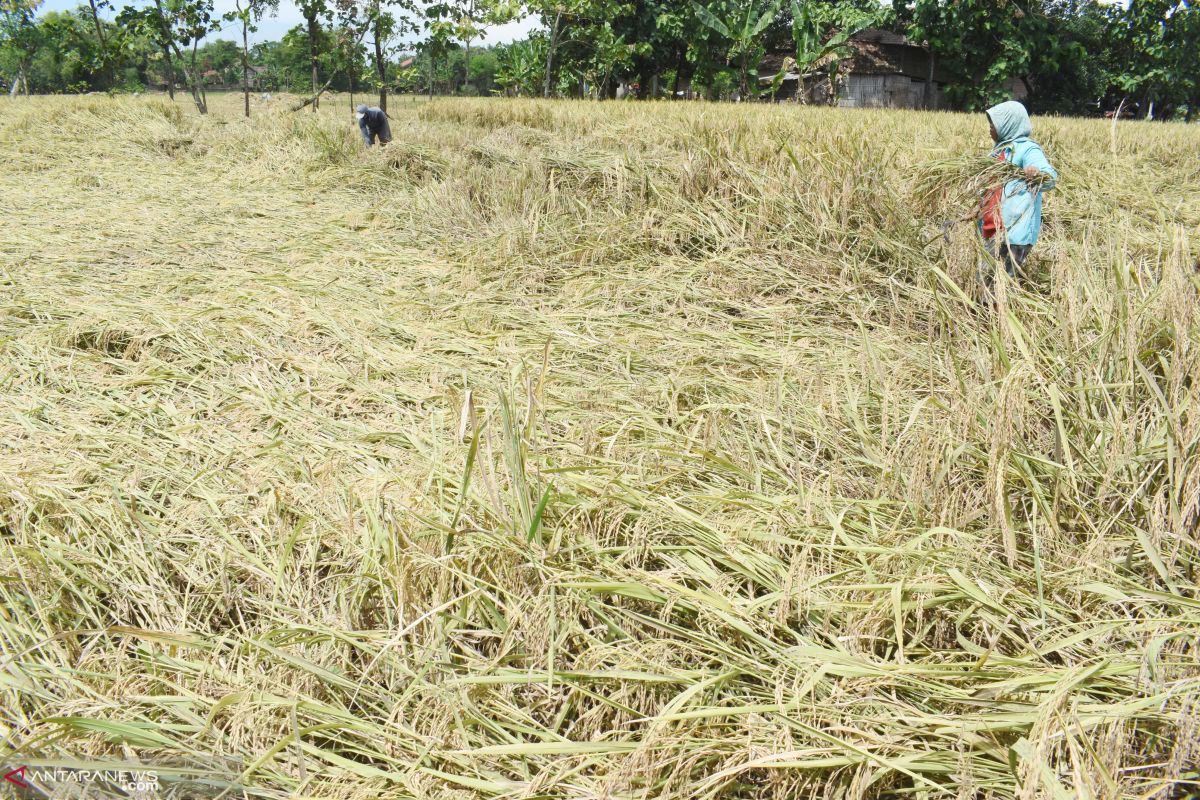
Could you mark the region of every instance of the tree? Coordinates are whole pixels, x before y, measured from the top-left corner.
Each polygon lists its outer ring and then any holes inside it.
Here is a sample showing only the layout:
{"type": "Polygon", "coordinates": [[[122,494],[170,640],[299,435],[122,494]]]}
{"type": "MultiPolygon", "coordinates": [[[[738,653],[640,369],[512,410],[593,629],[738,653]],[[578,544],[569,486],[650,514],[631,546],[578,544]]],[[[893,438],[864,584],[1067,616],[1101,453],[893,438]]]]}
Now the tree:
{"type": "Polygon", "coordinates": [[[179,64],[198,110],[202,114],[207,114],[207,102],[198,68],[198,45],[216,25],[213,15],[212,0],[154,0],[155,7],[170,31],[170,47],[175,56],[175,62],[179,64]],[[190,55],[186,60],[181,48],[190,46],[190,55]]]}
{"type": "Polygon", "coordinates": [[[435,77],[439,59],[443,59],[451,46],[455,32],[453,23],[443,18],[449,11],[447,4],[435,4],[426,8],[424,25],[427,33],[426,40],[422,45],[427,57],[429,73],[428,96],[432,99],[435,89],[435,77]]]}
{"type": "Polygon", "coordinates": [[[542,73],[541,66],[544,61],[545,37],[537,36],[497,48],[497,62],[496,83],[504,89],[505,94],[512,96],[535,96],[541,92],[542,73]]]}
{"type": "Polygon", "coordinates": [[[556,60],[564,43],[571,44],[578,53],[575,61],[584,64],[595,54],[597,47],[607,35],[603,32],[606,27],[612,33],[614,20],[629,16],[635,12],[635,4],[616,0],[527,0],[526,7],[540,16],[546,27],[542,95],[549,98],[554,84],[553,77],[557,64],[556,60]]]}
{"type": "MultiPolygon", "coordinates": [[[[395,50],[395,42],[398,37],[418,29],[411,15],[416,12],[415,0],[333,0],[333,4],[328,10],[333,15],[335,26],[334,47],[329,55],[338,54],[347,63],[355,60],[355,53],[368,32],[373,36],[373,82],[379,94],[379,108],[387,111],[388,70],[391,56],[395,50]]],[[[361,71],[356,68],[347,73],[352,96],[361,71]]],[[[314,72],[314,96],[316,93],[314,72]]]]}
{"type": "Polygon", "coordinates": [[[18,84],[21,86],[26,97],[30,95],[28,75],[30,63],[39,46],[41,33],[34,16],[41,0],[0,0],[0,60],[14,62],[16,75],[9,95],[15,94],[18,84]]]}
{"type": "Polygon", "coordinates": [[[373,49],[376,87],[379,94],[378,107],[387,112],[387,54],[392,38],[397,32],[397,27],[403,28],[393,14],[384,10],[382,0],[370,0],[367,7],[370,26],[373,37],[373,49]]]}
{"type": "Polygon", "coordinates": [[[978,110],[1007,97],[1002,83],[1029,70],[1032,53],[1047,46],[1047,19],[1036,0],[956,0],[950,3],[939,0],[898,0],[894,5],[902,25],[912,39],[926,42],[930,51],[930,75],[926,92],[932,91],[935,63],[952,79],[946,93],[953,103],[965,109],[978,110]]]}
{"type": "Polygon", "coordinates": [[[750,80],[757,77],[757,65],[765,51],[760,37],[772,23],[780,11],[782,0],[771,0],[765,3],[751,1],[740,7],[713,9],[693,1],[693,6],[700,21],[727,40],[729,58],[738,64],[740,99],[751,98],[750,80]]]}
{"type": "Polygon", "coordinates": [[[369,0],[367,7],[367,17],[373,38],[375,82],[379,95],[379,108],[387,111],[388,66],[390,55],[394,52],[396,38],[409,33],[415,33],[418,29],[415,19],[416,8],[414,0],[391,0],[390,4],[399,14],[385,9],[383,0],[369,0]]]}
{"type": "Polygon", "coordinates": [[[197,49],[197,67],[203,86],[216,85],[241,84],[241,74],[242,52],[240,46],[231,40],[217,39],[212,41],[207,41],[197,49]]]}
{"type": "Polygon", "coordinates": [[[515,17],[517,12],[516,7],[508,0],[447,0],[426,7],[426,18],[435,21],[426,25],[432,36],[436,23],[445,22],[436,27],[448,45],[450,38],[463,42],[465,53],[463,62],[462,82],[463,88],[470,84],[469,73],[471,42],[480,37],[487,25],[515,17]]]}
{"type": "Polygon", "coordinates": [[[483,35],[487,27],[496,24],[502,24],[519,16],[519,6],[512,0],[455,0],[452,13],[457,38],[464,43],[464,88],[471,87],[470,65],[471,61],[471,42],[483,35]]]}
{"type": "MultiPolygon", "coordinates": [[[[836,98],[836,75],[838,61],[850,54],[849,40],[863,29],[883,23],[887,17],[887,10],[881,6],[872,10],[865,10],[848,3],[818,3],[813,0],[791,0],[791,29],[795,53],[792,65],[796,71],[801,89],[805,78],[813,73],[823,64],[829,68],[829,98],[836,98]]],[[[787,64],[778,72],[772,91],[776,90],[787,69],[787,64]]]]}
{"type": "Polygon", "coordinates": [[[248,34],[257,30],[255,23],[268,13],[277,12],[279,0],[235,0],[234,10],[223,15],[226,21],[236,21],[240,23],[242,34],[241,64],[242,68],[242,83],[244,98],[244,113],[247,118],[250,116],[249,83],[250,68],[248,34]]]}
{"type": "Polygon", "coordinates": [[[1200,72],[1200,42],[1195,34],[1200,31],[1197,20],[1198,8],[1186,0],[1130,0],[1126,6],[1112,6],[1109,11],[1108,36],[1115,46],[1117,57],[1123,68],[1115,77],[1115,86],[1121,94],[1135,101],[1148,118],[1168,119],[1176,107],[1190,103],[1189,115],[1197,100],[1197,77],[1200,72]]]}
{"type": "Polygon", "coordinates": [[[602,97],[606,94],[608,86],[616,70],[632,67],[635,48],[626,42],[624,35],[617,35],[609,23],[605,23],[597,28],[591,42],[593,54],[586,64],[583,74],[584,88],[590,83],[602,97]]]}
{"type": "Polygon", "coordinates": [[[1034,113],[1095,114],[1123,66],[1115,58],[1107,29],[1108,13],[1096,0],[1054,0],[1044,6],[1048,30],[1042,46],[1034,48],[1030,54],[1030,63],[1024,79],[1030,90],[1026,104],[1034,113]]]}
{"type": "Polygon", "coordinates": [[[86,91],[90,88],[99,88],[98,79],[94,69],[97,47],[91,22],[78,9],[75,13],[48,11],[37,20],[37,49],[30,61],[26,77],[31,81],[30,91],[86,91]]]}
{"type": "Polygon", "coordinates": [[[167,90],[170,98],[173,102],[176,77],[172,56],[172,47],[174,36],[169,22],[163,13],[161,6],[152,6],[141,8],[126,5],[117,16],[117,25],[134,34],[144,36],[158,48],[163,57],[167,90]]]}
{"type": "Polygon", "coordinates": [[[96,39],[99,46],[100,69],[107,75],[109,87],[115,82],[108,42],[105,35],[104,27],[99,14],[100,9],[109,9],[113,6],[107,0],[88,0],[92,20],[95,27],[96,39]]]}
{"type": "Polygon", "coordinates": [[[322,91],[319,87],[319,60],[320,54],[318,47],[321,40],[321,16],[328,16],[329,10],[325,0],[298,0],[297,5],[306,23],[310,49],[309,54],[309,65],[311,69],[311,77],[312,95],[311,102],[313,114],[317,112],[319,104],[319,97],[322,91]]]}

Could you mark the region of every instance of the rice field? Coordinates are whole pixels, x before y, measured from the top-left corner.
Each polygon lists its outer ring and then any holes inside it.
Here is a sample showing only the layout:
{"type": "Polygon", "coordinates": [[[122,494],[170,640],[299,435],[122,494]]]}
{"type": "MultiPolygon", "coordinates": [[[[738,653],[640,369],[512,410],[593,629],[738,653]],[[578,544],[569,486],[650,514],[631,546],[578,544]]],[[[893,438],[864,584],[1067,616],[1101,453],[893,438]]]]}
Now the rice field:
{"type": "MultiPolygon", "coordinates": [[[[160,98],[0,98],[0,766],[155,769],[158,798],[588,798],[615,800],[942,798],[1184,798],[1200,787],[1200,164],[1197,126],[1034,118],[1034,134],[1061,173],[1024,283],[999,282],[994,309],[981,301],[971,211],[973,179],[989,143],[983,116],[765,106],[392,98],[393,145],[364,152],[345,97],[327,99],[317,115],[260,102],[247,122],[234,95],[205,119],[160,98]]],[[[58,787],[59,796],[128,796],[99,784],[58,787]]]]}

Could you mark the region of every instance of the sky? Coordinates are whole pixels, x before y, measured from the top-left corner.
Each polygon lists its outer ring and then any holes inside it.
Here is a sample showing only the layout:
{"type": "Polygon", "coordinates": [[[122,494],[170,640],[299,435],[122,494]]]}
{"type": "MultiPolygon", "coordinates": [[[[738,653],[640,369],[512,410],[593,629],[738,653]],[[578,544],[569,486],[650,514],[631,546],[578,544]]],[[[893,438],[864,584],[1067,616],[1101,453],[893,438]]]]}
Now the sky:
{"type": "MultiPolygon", "coordinates": [[[[280,0],[278,14],[259,23],[257,32],[250,35],[250,43],[280,39],[287,30],[303,23],[303,19],[295,4],[289,0],[280,0]]],[[[485,44],[501,44],[523,38],[540,24],[537,19],[526,19],[488,29],[482,40],[485,44]]],[[[81,4],[81,0],[44,0],[38,12],[71,10],[81,4]]],[[[240,39],[240,29],[237,23],[226,23],[225,29],[221,32],[209,35],[211,39],[223,38],[236,41],[240,39]]],[[[218,16],[234,8],[234,0],[213,0],[218,16]]],[[[120,0],[114,0],[114,4],[119,8],[126,4],[120,0]]],[[[111,17],[116,16],[111,12],[105,16],[111,17]]]]}

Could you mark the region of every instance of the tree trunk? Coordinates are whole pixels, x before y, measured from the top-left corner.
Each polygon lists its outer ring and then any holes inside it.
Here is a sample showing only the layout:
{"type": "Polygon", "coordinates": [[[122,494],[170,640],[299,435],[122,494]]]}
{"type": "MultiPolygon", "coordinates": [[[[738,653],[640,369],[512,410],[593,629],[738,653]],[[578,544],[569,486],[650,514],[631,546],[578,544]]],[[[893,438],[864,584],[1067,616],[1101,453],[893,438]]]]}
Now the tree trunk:
{"type": "Polygon", "coordinates": [[[429,51],[429,69],[428,92],[429,99],[432,100],[434,95],[434,89],[433,85],[434,79],[434,62],[432,46],[429,51]]]}
{"type": "MultiPolygon", "coordinates": [[[[198,110],[202,115],[207,114],[206,100],[198,84],[194,67],[197,41],[193,41],[192,66],[191,70],[173,37],[167,39],[170,49],[174,54],[184,74],[185,81],[190,90],[198,110]]],[[[167,18],[162,5],[162,0],[155,0],[155,5],[164,26],[164,32],[170,33],[170,29],[166,22],[167,18]]],[[[174,71],[172,66],[168,84],[173,87],[174,77],[174,71]]]]}
{"type": "Polygon", "coordinates": [[[195,44],[193,50],[191,69],[186,65],[181,52],[177,51],[176,54],[181,63],[181,67],[184,73],[185,80],[190,90],[198,110],[202,115],[207,113],[206,100],[202,90],[197,81],[195,67],[195,44]]]}
{"type": "Polygon", "coordinates": [[[672,89],[672,100],[678,99],[681,95],[681,87],[684,74],[687,67],[686,46],[681,46],[678,51],[675,73],[672,89]]]}
{"type": "Polygon", "coordinates": [[[465,39],[464,42],[465,47],[464,68],[464,79],[463,90],[465,94],[466,89],[470,84],[469,66],[470,52],[470,39],[465,39]]]}
{"type": "Polygon", "coordinates": [[[174,92],[175,74],[171,51],[173,38],[173,34],[164,12],[161,0],[155,0],[155,6],[158,14],[160,42],[166,66],[168,94],[173,102],[175,98],[174,92]]]}
{"type": "Polygon", "coordinates": [[[19,68],[19,76],[23,90],[24,96],[29,99],[30,93],[28,83],[26,64],[25,62],[21,62],[19,68]]]}
{"type": "Polygon", "coordinates": [[[89,0],[89,4],[98,42],[100,47],[102,63],[104,71],[108,79],[108,89],[114,89],[115,79],[103,30],[98,14],[98,10],[96,4],[96,0],[89,0]]]}
{"type": "Polygon", "coordinates": [[[310,46],[310,57],[312,92],[311,104],[313,113],[317,113],[321,91],[319,87],[318,55],[317,51],[319,31],[320,33],[319,23],[314,12],[312,15],[306,17],[308,35],[310,46]]]}
{"type": "MultiPolygon", "coordinates": [[[[243,47],[242,56],[243,78],[244,108],[244,113],[246,118],[250,118],[250,102],[249,73],[248,42],[248,19],[242,18],[243,47]]],[[[240,3],[238,9],[240,13],[240,3]]]]}
{"type": "MultiPolygon", "coordinates": [[[[196,101],[196,107],[200,114],[209,114],[209,108],[208,97],[204,97],[204,86],[200,85],[199,74],[196,70],[196,49],[201,41],[193,37],[192,44],[192,55],[191,68],[184,67],[184,76],[187,80],[187,85],[192,89],[192,100],[196,101]]],[[[182,54],[179,59],[182,61],[182,54]]]]}
{"type": "Polygon", "coordinates": [[[543,96],[549,99],[553,59],[558,37],[559,27],[561,21],[562,11],[558,10],[551,31],[551,35],[548,49],[543,91],[543,96]]]}
{"type": "Polygon", "coordinates": [[[379,83],[379,105],[380,109],[387,112],[386,62],[384,56],[382,36],[382,21],[377,7],[374,22],[375,45],[375,64],[377,76],[379,83]]]}
{"type": "Polygon", "coordinates": [[[175,96],[174,90],[175,76],[175,72],[172,60],[169,46],[163,46],[163,52],[164,60],[166,65],[167,79],[167,87],[170,100],[174,102],[175,96]]]}
{"type": "Polygon", "coordinates": [[[207,102],[202,80],[200,80],[197,65],[199,38],[193,38],[192,45],[191,64],[193,95],[196,100],[198,108],[202,114],[207,114],[207,102]]]}

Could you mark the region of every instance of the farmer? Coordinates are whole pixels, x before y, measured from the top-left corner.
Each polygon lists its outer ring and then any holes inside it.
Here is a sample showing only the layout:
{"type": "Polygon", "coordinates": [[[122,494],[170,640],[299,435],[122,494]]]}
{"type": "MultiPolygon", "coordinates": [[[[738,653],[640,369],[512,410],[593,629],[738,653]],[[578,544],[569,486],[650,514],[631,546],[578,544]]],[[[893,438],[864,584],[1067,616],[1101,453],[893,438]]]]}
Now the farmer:
{"type": "Polygon", "coordinates": [[[1012,163],[1022,174],[989,191],[981,204],[978,226],[989,258],[979,266],[987,297],[991,298],[995,261],[998,255],[1009,277],[1017,277],[1032,248],[1037,242],[1041,226],[1042,194],[1055,186],[1058,176],[1039,145],[1029,138],[1032,131],[1028,113],[1020,102],[1008,101],[987,109],[991,136],[995,144],[990,154],[991,158],[1012,163]]]}
{"type": "Polygon", "coordinates": [[[382,147],[390,142],[392,137],[386,112],[377,107],[369,107],[364,104],[359,104],[356,109],[356,115],[361,133],[366,147],[371,147],[377,137],[382,147]]]}

